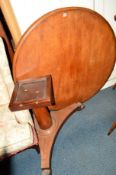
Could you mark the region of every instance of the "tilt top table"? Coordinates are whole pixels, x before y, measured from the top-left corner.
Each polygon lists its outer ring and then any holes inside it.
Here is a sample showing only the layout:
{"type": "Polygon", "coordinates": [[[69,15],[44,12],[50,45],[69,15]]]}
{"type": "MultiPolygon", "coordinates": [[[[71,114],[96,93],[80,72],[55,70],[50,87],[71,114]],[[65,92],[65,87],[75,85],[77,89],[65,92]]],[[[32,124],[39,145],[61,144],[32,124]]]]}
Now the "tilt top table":
{"type": "Polygon", "coordinates": [[[14,57],[13,68],[13,76],[18,88],[15,88],[14,97],[11,101],[10,107],[15,110],[20,110],[29,108],[33,109],[34,112],[39,125],[38,129],[38,134],[41,159],[41,165],[43,175],[47,175],[51,173],[50,168],[50,160],[51,150],[56,136],[59,130],[68,117],[75,111],[83,108],[82,103],[94,96],[98,92],[108,79],[114,67],[116,55],[116,46],[114,33],[107,21],[99,14],[89,9],[76,7],[69,7],[55,10],[46,14],[33,23],[23,36],[19,43],[14,57]],[[40,89],[39,83],[44,80],[45,80],[42,87],[40,89]],[[34,94],[37,93],[37,96],[34,94]]]}

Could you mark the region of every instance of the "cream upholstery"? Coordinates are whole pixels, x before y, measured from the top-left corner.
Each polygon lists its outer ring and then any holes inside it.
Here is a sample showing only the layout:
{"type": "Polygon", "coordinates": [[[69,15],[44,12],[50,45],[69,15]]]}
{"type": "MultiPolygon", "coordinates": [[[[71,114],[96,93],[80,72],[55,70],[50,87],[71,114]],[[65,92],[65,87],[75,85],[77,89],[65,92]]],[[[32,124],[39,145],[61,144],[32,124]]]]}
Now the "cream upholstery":
{"type": "Polygon", "coordinates": [[[34,141],[32,127],[30,126],[33,126],[33,122],[31,117],[29,111],[25,110],[26,111],[16,112],[11,112],[8,108],[8,106],[13,89],[14,86],[10,71],[6,53],[5,50],[3,42],[3,41],[0,37],[0,157],[2,157],[6,154],[10,154],[18,152],[20,150],[24,149],[30,145],[32,145],[34,141]]]}

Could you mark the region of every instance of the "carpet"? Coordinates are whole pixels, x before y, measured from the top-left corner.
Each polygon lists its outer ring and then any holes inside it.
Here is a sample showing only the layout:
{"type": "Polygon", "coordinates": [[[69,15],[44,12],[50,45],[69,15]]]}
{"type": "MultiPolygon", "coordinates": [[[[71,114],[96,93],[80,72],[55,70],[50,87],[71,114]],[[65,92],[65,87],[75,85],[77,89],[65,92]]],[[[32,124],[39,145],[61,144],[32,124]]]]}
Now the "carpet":
{"type": "MultiPolygon", "coordinates": [[[[108,129],[110,128],[112,122],[116,120],[116,90],[112,90],[112,88],[108,88],[101,91],[95,96],[85,103],[86,107],[84,110],[74,113],[67,121],[64,125],[59,133],[54,146],[52,160],[52,174],[55,175],[116,175],[116,131],[115,129],[111,136],[107,136],[108,129]]],[[[29,149],[22,152],[11,158],[0,163],[0,175],[41,175],[40,164],[40,156],[35,149],[29,149]]]]}

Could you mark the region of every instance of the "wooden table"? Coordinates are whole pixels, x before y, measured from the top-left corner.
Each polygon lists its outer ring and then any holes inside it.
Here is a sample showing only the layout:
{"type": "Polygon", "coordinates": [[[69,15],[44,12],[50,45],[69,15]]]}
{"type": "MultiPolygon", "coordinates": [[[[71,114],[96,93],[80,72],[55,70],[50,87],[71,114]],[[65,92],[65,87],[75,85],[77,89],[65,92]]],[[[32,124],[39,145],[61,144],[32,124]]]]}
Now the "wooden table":
{"type": "Polygon", "coordinates": [[[50,174],[50,156],[52,147],[56,136],[59,130],[68,117],[77,109],[83,108],[82,103],[94,96],[101,88],[105,83],[109,77],[113,69],[115,63],[116,53],[116,49],[115,36],[113,31],[107,21],[101,16],[97,13],[91,10],[84,8],[70,7],[72,8],[64,8],[52,11],[38,19],[26,32],[22,38],[17,48],[14,59],[13,70],[14,80],[19,82],[23,80],[30,79],[34,79],[43,76],[51,75],[52,79],[52,91],[54,95],[54,103],[47,106],[36,108],[36,112],[35,112],[39,125],[38,133],[41,158],[41,167],[43,170],[43,174],[50,174]],[[48,120],[50,122],[44,122],[48,120]]]}

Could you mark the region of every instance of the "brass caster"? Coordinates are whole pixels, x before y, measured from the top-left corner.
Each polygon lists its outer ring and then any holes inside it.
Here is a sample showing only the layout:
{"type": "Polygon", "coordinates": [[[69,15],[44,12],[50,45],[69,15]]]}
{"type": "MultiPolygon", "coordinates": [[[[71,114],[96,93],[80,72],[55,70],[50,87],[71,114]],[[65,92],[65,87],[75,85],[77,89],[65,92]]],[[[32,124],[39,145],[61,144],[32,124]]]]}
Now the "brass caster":
{"type": "Polygon", "coordinates": [[[49,169],[45,169],[43,170],[42,171],[42,175],[52,175],[51,172],[51,170],[49,169]]]}

